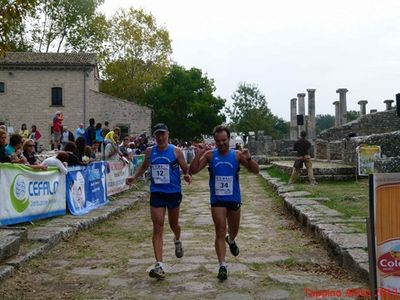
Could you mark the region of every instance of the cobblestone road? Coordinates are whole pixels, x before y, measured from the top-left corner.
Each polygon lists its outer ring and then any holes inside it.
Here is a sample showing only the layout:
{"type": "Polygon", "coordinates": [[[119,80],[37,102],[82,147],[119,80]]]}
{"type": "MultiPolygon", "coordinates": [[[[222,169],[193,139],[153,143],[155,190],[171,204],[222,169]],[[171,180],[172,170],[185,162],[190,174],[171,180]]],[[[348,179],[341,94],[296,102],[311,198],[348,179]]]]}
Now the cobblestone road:
{"type": "Polygon", "coordinates": [[[61,243],[44,256],[33,260],[13,277],[0,284],[0,298],[11,299],[210,299],[310,299],[307,295],[325,290],[342,294],[342,297],[322,299],[354,299],[345,295],[348,289],[356,288],[367,289],[364,284],[351,277],[331,260],[324,249],[284,214],[278,201],[260,177],[242,171],[241,180],[243,199],[241,228],[237,240],[240,250],[240,256],[234,257],[227,252],[229,279],[221,284],[216,277],[218,266],[213,244],[214,232],[208,202],[208,175],[205,171],[194,177],[193,185],[184,187],[184,199],[181,212],[182,238],[185,252],[184,258],[178,259],[174,256],[173,236],[166,223],[164,238],[164,261],[167,278],[161,282],[148,277],[148,272],[154,262],[151,240],[151,225],[148,202],[140,201],[135,207],[87,231],[82,232],[70,239],[61,243]]]}

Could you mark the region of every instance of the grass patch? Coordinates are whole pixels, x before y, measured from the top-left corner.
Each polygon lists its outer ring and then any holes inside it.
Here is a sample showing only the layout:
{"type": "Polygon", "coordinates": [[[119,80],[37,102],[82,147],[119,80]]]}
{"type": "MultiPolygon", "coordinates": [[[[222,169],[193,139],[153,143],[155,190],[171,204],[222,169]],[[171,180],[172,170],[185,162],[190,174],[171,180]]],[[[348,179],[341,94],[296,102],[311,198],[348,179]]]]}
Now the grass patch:
{"type": "Polygon", "coordinates": [[[290,177],[287,173],[282,171],[282,170],[277,167],[272,165],[273,166],[268,167],[267,169],[267,173],[272,177],[278,178],[279,179],[285,182],[289,182],[290,177]]]}
{"type": "MultiPolygon", "coordinates": [[[[301,190],[310,192],[312,197],[316,198],[321,197],[328,198],[328,200],[320,203],[330,208],[334,209],[343,214],[345,218],[355,217],[359,217],[363,218],[368,216],[369,212],[368,207],[368,201],[369,197],[368,192],[368,178],[363,178],[356,181],[341,181],[321,182],[316,186],[312,186],[302,183],[295,184],[294,186],[296,190],[301,190]]],[[[268,174],[272,177],[278,178],[288,183],[290,176],[275,166],[273,166],[267,169],[268,174]]],[[[365,228],[361,229],[365,232],[365,228]]]]}

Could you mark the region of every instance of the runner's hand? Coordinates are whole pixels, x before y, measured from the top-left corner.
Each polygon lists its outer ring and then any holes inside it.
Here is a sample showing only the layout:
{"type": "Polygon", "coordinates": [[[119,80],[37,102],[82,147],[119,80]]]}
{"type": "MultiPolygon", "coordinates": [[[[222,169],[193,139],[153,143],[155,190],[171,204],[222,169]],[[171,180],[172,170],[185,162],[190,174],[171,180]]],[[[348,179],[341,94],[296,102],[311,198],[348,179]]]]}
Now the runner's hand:
{"type": "Polygon", "coordinates": [[[191,184],[192,180],[192,176],[189,174],[185,175],[183,177],[185,181],[189,184],[191,184]]]}
{"type": "Polygon", "coordinates": [[[246,148],[245,148],[241,151],[240,155],[242,159],[242,160],[246,160],[246,161],[251,158],[251,156],[249,150],[246,148]]]}
{"type": "Polygon", "coordinates": [[[137,180],[132,176],[128,176],[130,177],[127,177],[125,182],[127,186],[128,185],[131,185],[137,180]]]}

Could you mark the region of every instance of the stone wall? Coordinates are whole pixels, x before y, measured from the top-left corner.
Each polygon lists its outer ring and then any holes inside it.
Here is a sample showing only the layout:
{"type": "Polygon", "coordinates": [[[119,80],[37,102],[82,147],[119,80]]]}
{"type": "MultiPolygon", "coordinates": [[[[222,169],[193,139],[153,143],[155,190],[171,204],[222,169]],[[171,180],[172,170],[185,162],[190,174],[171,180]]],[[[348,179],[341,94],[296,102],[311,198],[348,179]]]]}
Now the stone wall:
{"type": "Polygon", "coordinates": [[[40,142],[46,149],[50,149],[52,119],[56,111],[61,110],[65,117],[63,124],[74,133],[79,124],[86,120],[85,128],[87,127],[89,119],[93,117],[98,122],[109,121],[111,127],[118,125],[123,125],[129,128],[129,133],[136,134],[146,131],[149,135],[151,123],[151,109],[98,92],[98,83],[97,74],[94,68],[90,71],[77,68],[67,68],[49,69],[43,68],[0,70],[0,82],[5,82],[5,92],[0,94],[0,120],[13,127],[15,132],[19,131],[22,123],[26,123],[29,131],[32,125],[36,125],[42,136],[40,142]],[[62,87],[63,106],[51,106],[51,87],[62,87]],[[84,105],[86,101],[86,116],[84,116],[84,105]]]}
{"type": "Polygon", "coordinates": [[[257,138],[253,137],[248,138],[247,146],[252,154],[253,155],[259,155],[280,156],[291,156],[295,155],[293,148],[295,141],[289,140],[274,140],[269,136],[262,136],[257,138]]]}
{"type": "Polygon", "coordinates": [[[339,127],[330,128],[321,132],[318,136],[318,138],[330,141],[336,140],[340,140],[344,138],[348,137],[349,133],[354,133],[358,136],[367,136],[372,134],[376,134],[388,132],[392,132],[400,129],[400,117],[397,116],[395,108],[392,110],[368,114],[361,116],[356,120],[347,123],[339,127]]]}
{"type": "Polygon", "coordinates": [[[317,159],[327,159],[328,157],[328,141],[320,139],[316,139],[315,144],[315,149],[314,154],[317,159]]]}
{"type": "Polygon", "coordinates": [[[389,133],[379,134],[375,134],[368,136],[349,138],[351,139],[344,139],[342,142],[342,159],[344,163],[351,164],[356,164],[357,160],[356,147],[362,144],[373,145],[377,145],[381,146],[381,153],[383,158],[398,157],[400,154],[400,131],[395,131],[389,133]]]}
{"type": "Polygon", "coordinates": [[[115,126],[124,126],[129,128],[128,132],[133,135],[138,135],[144,132],[151,136],[151,118],[152,110],[147,107],[138,105],[132,102],[113,97],[109,95],[91,90],[89,94],[89,103],[88,110],[95,119],[101,122],[108,120],[111,128],[115,126]]]}

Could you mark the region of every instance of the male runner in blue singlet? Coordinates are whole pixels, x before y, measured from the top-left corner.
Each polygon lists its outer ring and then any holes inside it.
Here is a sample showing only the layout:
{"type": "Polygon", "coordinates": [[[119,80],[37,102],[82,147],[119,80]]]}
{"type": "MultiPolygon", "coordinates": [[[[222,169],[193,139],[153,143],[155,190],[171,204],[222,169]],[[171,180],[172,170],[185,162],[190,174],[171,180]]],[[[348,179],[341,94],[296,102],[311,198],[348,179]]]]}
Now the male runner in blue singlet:
{"type": "Polygon", "coordinates": [[[239,229],[241,200],[239,181],[239,174],[240,164],[253,173],[258,174],[259,170],[259,166],[251,157],[247,148],[241,151],[235,150],[229,148],[230,132],[227,127],[220,125],[215,128],[213,133],[216,149],[208,150],[202,145],[197,145],[195,152],[195,157],[190,166],[189,174],[196,174],[208,164],[209,168],[210,178],[209,182],[210,188],[210,197],[211,211],[215,229],[215,246],[216,252],[219,262],[219,270],[217,278],[221,280],[226,280],[228,275],[225,259],[226,247],[224,242],[228,243],[231,253],[235,256],[239,255],[239,249],[235,241],[239,229]]]}
{"type": "Polygon", "coordinates": [[[153,233],[152,240],[156,263],[154,268],[150,270],[149,276],[155,278],[161,279],[165,278],[162,261],[163,239],[163,228],[166,211],[168,211],[168,216],[169,224],[175,236],[174,240],[175,246],[175,255],[179,258],[183,256],[183,250],[180,238],[181,228],[179,224],[179,211],[182,198],[181,188],[180,167],[183,172],[185,181],[191,184],[191,176],[181,150],[173,145],[168,143],[169,139],[169,132],[167,126],[162,123],[154,125],[152,132],[156,141],[156,145],[145,150],[145,160],[133,176],[127,178],[126,183],[131,184],[141,177],[148,168],[151,167],[150,201],[151,211],[151,217],[153,224],[153,233]]]}

